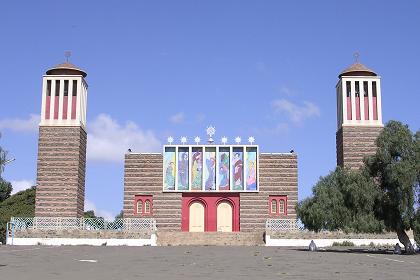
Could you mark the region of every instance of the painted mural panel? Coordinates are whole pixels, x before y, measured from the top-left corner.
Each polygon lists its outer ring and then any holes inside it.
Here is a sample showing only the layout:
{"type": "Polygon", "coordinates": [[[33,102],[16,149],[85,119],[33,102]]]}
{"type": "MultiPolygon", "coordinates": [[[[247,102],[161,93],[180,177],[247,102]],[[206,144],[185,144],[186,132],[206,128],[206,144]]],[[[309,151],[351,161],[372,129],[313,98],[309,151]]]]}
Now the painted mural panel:
{"type": "Polygon", "coordinates": [[[175,147],[167,147],[166,149],[165,147],[164,160],[164,190],[175,190],[175,182],[176,162],[176,151],[175,147]]]}
{"type": "Polygon", "coordinates": [[[246,182],[246,190],[252,191],[256,191],[257,189],[257,149],[253,147],[250,147],[246,149],[246,177],[247,175],[246,182]]]}
{"type": "Polygon", "coordinates": [[[244,189],[243,178],[243,148],[241,147],[234,147],[233,150],[232,166],[233,180],[233,185],[232,189],[235,190],[242,190],[244,189]]]}
{"type": "Polygon", "coordinates": [[[230,188],[230,178],[229,174],[230,156],[230,151],[229,147],[220,147],[218,161],[219,159],[218,166],[218,182],[219,190],[229,190],[230,188]]]}
{"type": "Polygon", "coordinates": [[[203,152],[201,147],[199,148],[197,147],[193,147],[192,150],[191,179],[191,189],[194,190],[202,190],[203,176],[203,152]]]}
{"type": "Polygon", "coordinates": [[[216,182],[216,169],[215,171],[216,165],[216,148],[210,147],[205,149],[205,165],[204,174],[205,186],[205,190],[215,190],[216,182]]]}
{"type": "Polygon", "coordinates": [[[185,147],[179,147],[178,150],[178,190],[188,190],[189,188],[189,148],[185,147]]]}

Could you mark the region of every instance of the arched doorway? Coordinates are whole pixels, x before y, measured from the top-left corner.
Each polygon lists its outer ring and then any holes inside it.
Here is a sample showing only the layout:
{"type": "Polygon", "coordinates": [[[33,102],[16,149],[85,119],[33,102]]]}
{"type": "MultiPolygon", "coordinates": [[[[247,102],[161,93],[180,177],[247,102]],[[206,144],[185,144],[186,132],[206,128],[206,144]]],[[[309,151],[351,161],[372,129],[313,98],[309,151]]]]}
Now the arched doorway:
{"type": "Polygon", "coordinates": [[[233,209],[231,203],[227,202],[228,201],[223,201],[217,205],[217,231],[226,232],[232,232],[233,218],[233,209]]]}
{"type": "Polygon", "coordinates": [[[189,210],[189,231],[192,232],[204,232],[205,228],[205,209],[204,205],[200,202],[194,202],[190,205],[189,210]]]}

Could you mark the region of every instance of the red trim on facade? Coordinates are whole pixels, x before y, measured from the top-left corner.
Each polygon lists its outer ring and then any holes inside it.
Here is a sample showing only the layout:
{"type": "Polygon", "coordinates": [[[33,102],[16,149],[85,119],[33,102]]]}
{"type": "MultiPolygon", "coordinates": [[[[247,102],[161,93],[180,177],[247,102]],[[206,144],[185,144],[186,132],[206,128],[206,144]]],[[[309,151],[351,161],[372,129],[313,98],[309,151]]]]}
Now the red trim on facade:
{"type": "Polygon", "coordinates": [[[351,97],[347,97],[347,120],[351,120],[352,118],[352,112],[351,97]]]}
{"type": "Polygon", "coordinates": [[[365,96],[364,99],[364,110],[365,120],[369,120],[369,101],[368,96],[365,96]]]}
{"type": "Polygon", "coordinates": [[[54,96],[54,119],[58,119],[59,111],[59,96],[54,96]]]}
{"type": "Polygon", "coordinates": [[[373,105],[373,118],[374,120],[378,120],[377,105],[377,97],[372,97],[373,105]]]}
{"type": "Polygon", "coordinates": [[[63,110],[62,119],[67,119],[67,115],[68,101],[68,96],[64,96],[63,101],[63,110]]]}
{"type": "Polygon", "coordinates": [[[356,101],[355,99],[356,103],[355,101],[356,105],[356,120],[361,120],[360,104],[360,97],[358,96],[355,97],[356,101]]]}
{"type": "Polygon", "coordinates": [[[189,231],[189,209],[191,204],[198,201],[203,204],[205,209],[204,214],[205,215],[204,220],[205,224],[204,229],[206,231],[217,231],[217,207],[219,203],[223,202],[227,202],[231,204],[232,208],[232,231],[240,231],[240,219],[239,215],[240,209],[240,201],[238,193],[182,193],[182,216],[181,227],[182,231],[189,231]]]}
{"type": "Polygon", "coordinates": [[[72,104],[71,119],[76,119],[76,108],[77,96],[72,96],[72,104]]]}
{"type": "Polygon", "coordinates": [[[52,97],[48,96],[46,98],[45,114],[45,119],[50,119],[50,112],[51,98],[52,97]]]}
{"type": "Polygon", "coordinates": [[[135,195],[134,202],[134,215],[139,216],[149,216],[153,215],[153,196],[151,195],[135,195]],[[148,213],[145,212],[145,207],[146,201],[150,201],[150,212],[148,213]],[[138,213],[137,208],[138,201],[142,201],[142,208],[141,213],[138,213]]]}
{"type": "Polygon", "coordinates": [[[269,214],[271,217],[280,216],[287,216],[287,196],[283,196],[285,195],[281,196],[269,196],[268,207],[269,214]],[[276,211],[274,214],[271,210],[272,202],[274,200],[277,202],[276,211]],[[283,201],[284,203],[284,213],[280,213],[279,211],[280,205],[280,201],[283,201]]]}

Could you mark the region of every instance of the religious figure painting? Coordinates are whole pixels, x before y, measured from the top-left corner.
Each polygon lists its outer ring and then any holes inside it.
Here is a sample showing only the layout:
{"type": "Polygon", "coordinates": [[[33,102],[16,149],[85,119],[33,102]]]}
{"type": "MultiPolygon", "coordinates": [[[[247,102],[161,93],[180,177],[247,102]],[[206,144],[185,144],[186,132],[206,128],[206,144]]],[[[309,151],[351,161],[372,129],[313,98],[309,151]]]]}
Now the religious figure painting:
{"type": "Polygon", "coordinates": [[[203,155],[202,148],[193,148],[192,151],[192,158],[191,173],[192,177],[191,188],[193,190],[202,190],[202,186],[203,166],[203,155]]]}
{"type": "Polygon", "coordinates": [[[188,148],[179,148],[178,151],[178,190],[188,190],[189,188],[189,155],[188,148]]]}
{"type": "Polygon", "coordinates": [[[206,148],[205,155],[205,168],[204,172],[205,182],[205,190],[215,190],[215,174],[216,160],[216,149],[214,148],[206,148]]]}
{"type": "Polygon", "coordinates": [[[219,190],[229,190],[230,184],[229,185],[230,180],[229,173],[229,161],[230,156],[229,155],[230,153],[229,148],[220,148],[219,153],[219,158],[218,171],[219,169],[218,178],[218,182],[219,190]]]}
{"type": "Polygon", "coordinates": [[[257,149],[255,148],[247,148],[246,155],[246,177],[247,175],[246,182],[246,190],[252,191],[256,191],[257,189],[257,160],[257,149]]]}
{"type": "Polygon", "coordinates": [[[232,170],[233,176],[233,190],[243,190],[243,148],[234,148],[233,151],[232,167],[233,171],[232,170]]]}
{"type": "Polygon", "coordinates": [[[164,189],[167,190],[175,190],[175,178],[176,166],[175,162],[176,162],[175,156],[176,156],[175,148],[166,148],[164,155],[164,189]]]}

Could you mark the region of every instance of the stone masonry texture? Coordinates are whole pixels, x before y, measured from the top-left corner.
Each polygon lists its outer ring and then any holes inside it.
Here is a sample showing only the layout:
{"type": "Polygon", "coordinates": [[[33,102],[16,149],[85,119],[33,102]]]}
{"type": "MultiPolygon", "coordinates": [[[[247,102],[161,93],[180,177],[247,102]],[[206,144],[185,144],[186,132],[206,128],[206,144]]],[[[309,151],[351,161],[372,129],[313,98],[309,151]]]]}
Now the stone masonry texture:
{"type": "Polygon", "coordinates": [[[74,127],[40,126],[39,131],[38,157],[37,164],[37,180],[35,210],[35,216],[42,217],[82,217],[84,210],[85,186],[86,154],[87,135],[85,131],[82,127],[74,127]]]}
{"type": "Polygon", "coordinates": [[[375,154],[377,148],[375,143],[376,139],[379,135],[383,128],[382,127],[362,126],[343,126],[337,131],[336,136],[337,165],[343,167],[349,168],[354,170],[359,168],[363,165],[363,161],[364,157],[375,154]]]}
{"type": "MultiPolygon", "coordinates": [[[[268,200],[270,195],[283,196],[287,196],[287,215],[277,217],[280,218],[296,218],[295,208],[298,198],[298,187],[297,158],[296,154],[261,154],[259,158],[259,192],[247,193],[240,193],[240,230],[249,232],[253,231],[264,232],[266,219],[269,218],[269,209],[268,200]]],[[[158,230],[181,231],[182,193],[166,193],[162,192],[163,186],[163,158],[162,154],[141,154],[131,153],[125,155],[124,180],[124,218],[136,217],[134,213],[135,202],[134,204],[135,195],[153,195],[153,212],[151,216],[156,219],[157,226],[158,230]]]]}

